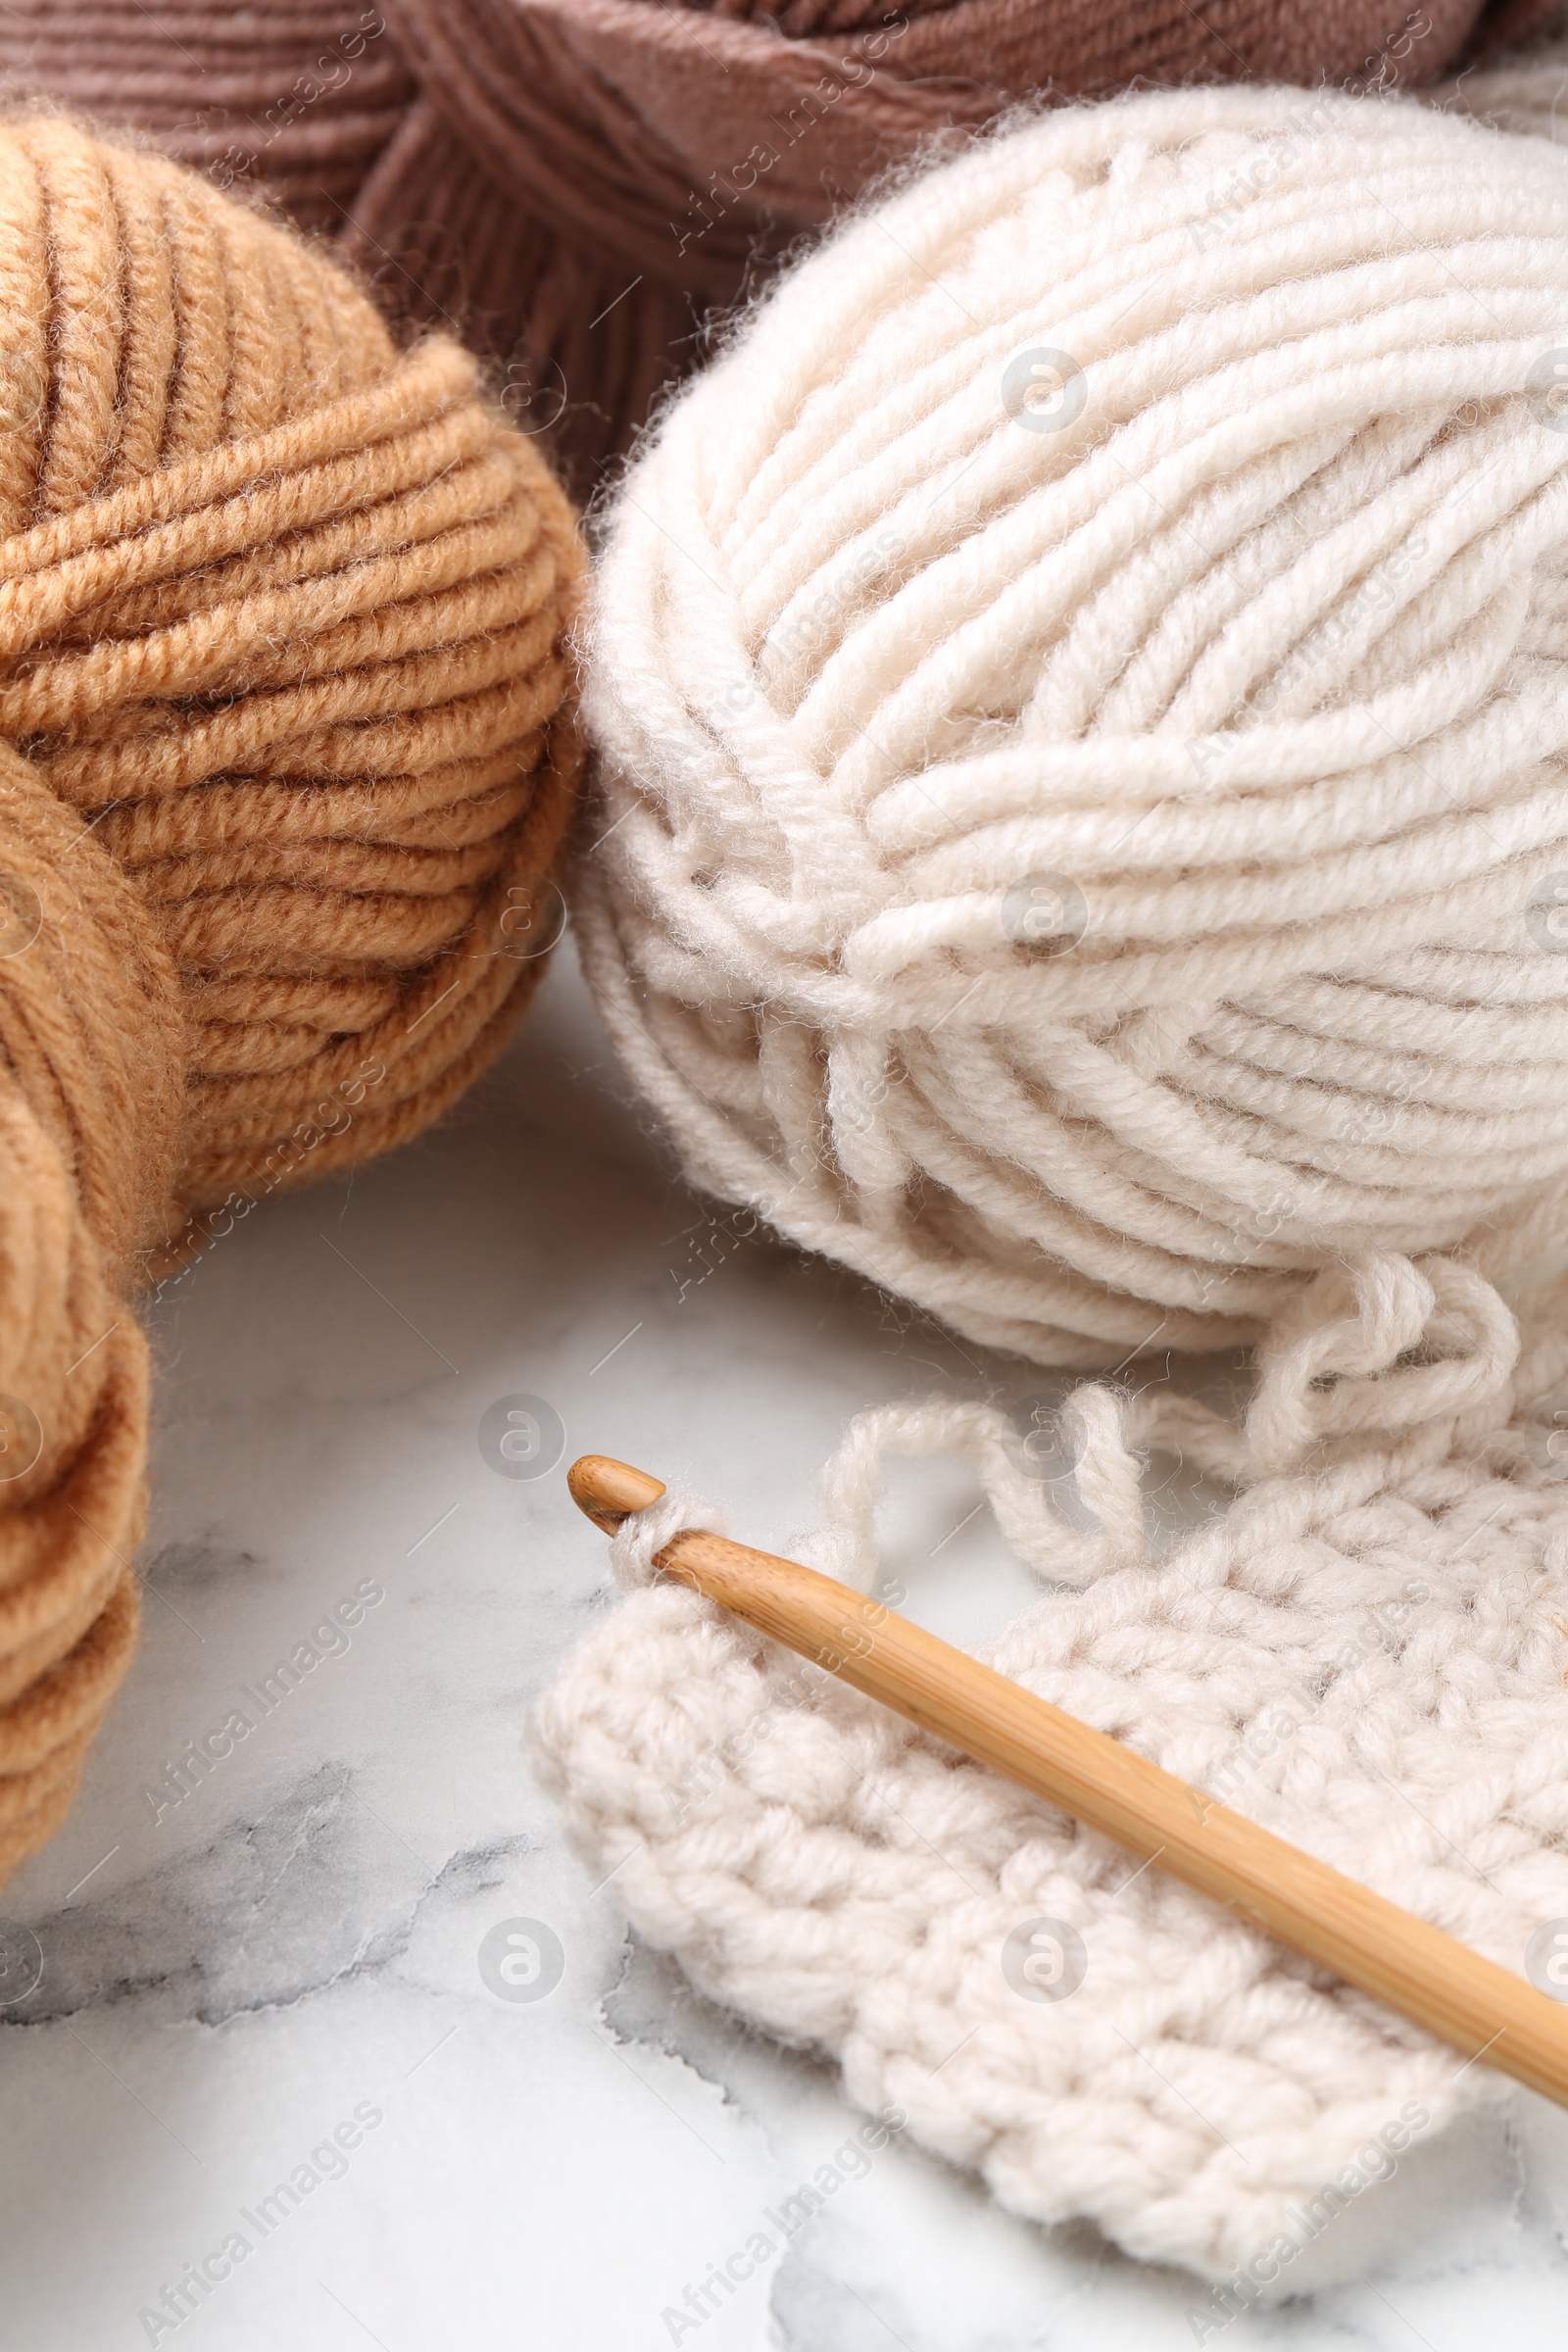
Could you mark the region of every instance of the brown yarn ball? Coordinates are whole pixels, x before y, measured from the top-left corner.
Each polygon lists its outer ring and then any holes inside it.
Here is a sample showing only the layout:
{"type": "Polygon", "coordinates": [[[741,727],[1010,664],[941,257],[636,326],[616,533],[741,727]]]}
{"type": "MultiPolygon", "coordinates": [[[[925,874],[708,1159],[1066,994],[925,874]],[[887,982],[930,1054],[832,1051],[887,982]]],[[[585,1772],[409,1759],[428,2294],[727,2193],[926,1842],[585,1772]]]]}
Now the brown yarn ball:
{"type": "Polygon", "coordinates": [[[1441,76],[1476,42],[1518,38],[1552,3],[1545,0],[164,0],[150,13],[114,0],[13,0],[0,19],[0,76],[12,89],[43,91],[110,121],[135,122],[187,163],[267,185],[303,225],[330,232],[397,312],[457,327],[500,359],[517,421],[547,431],[575,487],[586,489],[604,458],[625,448],[659,388],[696,360],[703,315],[739,297],[749,270],[945,128],[974,129],[1029,93],[1095,94],[1140,79],[1254,78],[1414,87],[1441,76]]]}
{"type": "Polygon", "coordinates": [[[533,981],[579,764],[564,646],[581,568],[570,510],[533,447],[479,394],[474,361],[446,339],[398,353],[370,301],[324,254],[172,163],[98,142],[66,121],[35,120],[0,134],[0,1872],[46,1838],[69,1802],[83,1752],[130,1652],[145,1480],[148,1353],[125,1290],[231,1224],[275,1188],[365,1156],[423,1127],[493,1053],[533,981]]]}

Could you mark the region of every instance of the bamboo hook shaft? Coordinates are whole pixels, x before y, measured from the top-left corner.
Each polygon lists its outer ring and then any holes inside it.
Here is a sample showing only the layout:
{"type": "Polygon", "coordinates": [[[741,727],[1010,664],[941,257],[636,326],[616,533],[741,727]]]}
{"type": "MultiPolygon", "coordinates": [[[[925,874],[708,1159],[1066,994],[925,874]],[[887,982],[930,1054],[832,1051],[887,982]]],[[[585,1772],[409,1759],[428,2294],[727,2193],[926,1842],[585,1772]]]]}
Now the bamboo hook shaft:
{"type": "MultiPolygon", "coordinates": [[[[1557,2102],[1568,2106],[1568,2009],[1444,1933],[1250,1821],[873,1600],[815,1571],[709,1533],[678,1535],[658,1556],[657,1566],[974,1759],[1262,1927],[1277,1938],[1447,2041],[1469,2061],[1480,2059],[1557,2102]]],[[[579,1507],[608,1534],[665,1492],[656,1478],[607,1457],[584,1456],[568,1472],[568,1487],[579,1507]]]]}

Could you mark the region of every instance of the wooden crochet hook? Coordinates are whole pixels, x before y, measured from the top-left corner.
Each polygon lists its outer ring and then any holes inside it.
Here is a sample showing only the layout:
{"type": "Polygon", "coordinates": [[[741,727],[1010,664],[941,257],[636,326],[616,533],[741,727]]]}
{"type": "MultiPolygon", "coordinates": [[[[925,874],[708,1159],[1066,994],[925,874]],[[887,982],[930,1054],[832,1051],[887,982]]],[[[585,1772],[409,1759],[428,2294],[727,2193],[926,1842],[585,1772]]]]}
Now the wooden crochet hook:
{"type": "MultiPolygon", "coordinates": [[[[825,1575],[712,1534],[681,1533],[657,1555],[657,1567],[996,1772],[1263,1928],[1283,1942],[1411,2019],[1473,2061],[1482,2060],[1561,2104],[1568,2105],[1568,2009],[1436,1928],[1273,1835],[877,1602],[825,1575]]],[[[585,1455],[568,1472],[568,1489],[583,1512],[608,1534],[665,1493],[654,1477],[611,1458],[585,1455]]]]}

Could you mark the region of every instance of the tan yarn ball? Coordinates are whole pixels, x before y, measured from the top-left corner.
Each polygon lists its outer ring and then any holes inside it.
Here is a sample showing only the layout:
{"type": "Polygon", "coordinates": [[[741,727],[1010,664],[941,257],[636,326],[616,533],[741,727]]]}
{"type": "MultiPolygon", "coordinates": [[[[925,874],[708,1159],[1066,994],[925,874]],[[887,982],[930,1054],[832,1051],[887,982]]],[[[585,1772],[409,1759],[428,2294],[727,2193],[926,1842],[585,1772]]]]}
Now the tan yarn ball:
{"type": "Polygon", "coordinates": [[[0,1872],[48,1837],[70,1801],[83,1754],[130,1652],[145,1487],[147,1349],[123,1290],[223,1231],[270,1192],[401,1141],[432,1119],[495,1052],[542,965],[579,762],[565,649],[581,565],[569,508],[536,453],[482,396],[471,358],[439,338],[399,356],[369,300],[322,254],[177,167],[43,120],[0,127],[0,1872]]]}

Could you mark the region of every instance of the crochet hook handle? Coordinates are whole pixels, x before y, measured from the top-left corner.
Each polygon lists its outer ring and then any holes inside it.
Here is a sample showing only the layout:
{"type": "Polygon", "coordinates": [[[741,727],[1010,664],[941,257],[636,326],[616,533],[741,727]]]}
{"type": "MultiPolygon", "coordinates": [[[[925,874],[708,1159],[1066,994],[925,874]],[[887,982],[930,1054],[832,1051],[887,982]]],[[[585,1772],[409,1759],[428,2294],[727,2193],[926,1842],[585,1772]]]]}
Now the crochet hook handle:
{"type": "MultiPolygon", "coordinates": [[[[816,1570],[695,1530],[678,1536],[658,1554],[656,1566],[989,1768],[1263,1928],[1283,1942],[1394,2008],[1459,2050],[1568,2106],[1568,2009],[1426,1922],[1280,1838],[875,1601],[816,1570]]],[[[664,1494],[660,1481],[611,1458],[585,1455],[568,1472],[568,1488],[581,1510],[607,1533],[664,1494]]]]}

